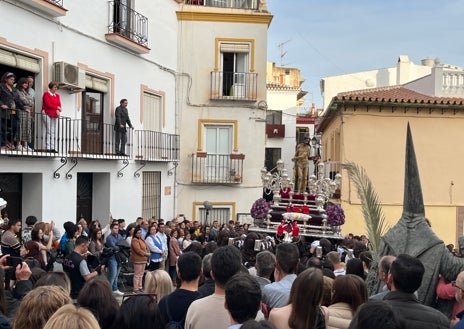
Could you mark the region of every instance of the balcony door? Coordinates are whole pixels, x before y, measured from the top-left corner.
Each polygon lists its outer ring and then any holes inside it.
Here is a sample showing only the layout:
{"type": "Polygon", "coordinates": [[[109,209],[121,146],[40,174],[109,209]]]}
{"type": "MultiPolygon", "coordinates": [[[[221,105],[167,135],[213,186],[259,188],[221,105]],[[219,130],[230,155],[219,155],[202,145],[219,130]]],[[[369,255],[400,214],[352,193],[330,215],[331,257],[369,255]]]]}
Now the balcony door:
{"type": "Polygon", "coordinates": [[[221,181],[228,180],[230,176],[230,157],[232,141],[232,127],[228,126],[208,126],[205,130],[205,149],[207,153],[207,158],[205,164],[205,172],[209,181],[221,181]]]}
{"type": "Polygon", "coordinates": [[[132,7],[131,0],[115,0],[114,3],[114,32],[118,33],[127,37],[131,39],[131,20],[130,22],[131,14],[131,9],[132,7]]]}
{"type": "Polygon", "coordinates": [[[82,121],[82,130],[81,132],[82,136],[81,141],[82,139],[81,149],[82,147],[82,153],[89,154],[103,154],[103,93],[99,92],[86,91],[82,93],[83,100],[82,121]]]}
{"type": "MultiPolygon", "coordinates": [[[[246,87],[245,78],[248,71],[248,52],[222,52],[222,72],[223,70],[222,88],[223,96],[232,96],[241,98],[245,97],[246,91],[246,87]]],[[[248,48],[245,49],[248,51],[248,48]]]]}

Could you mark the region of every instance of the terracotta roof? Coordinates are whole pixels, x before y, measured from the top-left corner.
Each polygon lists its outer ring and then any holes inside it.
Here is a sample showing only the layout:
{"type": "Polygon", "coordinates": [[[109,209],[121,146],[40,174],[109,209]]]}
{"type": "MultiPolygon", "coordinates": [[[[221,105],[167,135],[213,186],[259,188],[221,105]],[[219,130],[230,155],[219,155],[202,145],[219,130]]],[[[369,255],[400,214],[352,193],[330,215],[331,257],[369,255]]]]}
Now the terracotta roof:
{"type": "Polygon", "coordinates": [[[277,83],[266,83],[266,87],[269,89],[281,90],[285,90],[300,91],[301,89],[302,88],[296,87],[292,87],[290,86],[277,83]]]}
{"type": "Polygon", "coordinates": [[[324,112],[318,127],[317,132],[323,131],[329,124],[337,114],[336,113],[339,109],[338,105],[345,103],[358,104],[369,103],[381,107],[383,105],[387,106],[400,107],[411,106],[419,108],[448,108],[464,110],[464,97],[436,97],[422,94],[406,88],[402,86],[391,86],[360,90],[340,93],[332,99],[328,109],[324,112]]]}
{"type": "Polygon", "coordinates": [[[392,86],[388,87],[384,87],[339,93],[333,100],[334,102],[339,101],[377,102],[394,103],[404,103],[427,104],[459,105],[464,105],[464,98],[452,97],[435,97],[422,94],[411,90],[401,86],[392,86]]]}

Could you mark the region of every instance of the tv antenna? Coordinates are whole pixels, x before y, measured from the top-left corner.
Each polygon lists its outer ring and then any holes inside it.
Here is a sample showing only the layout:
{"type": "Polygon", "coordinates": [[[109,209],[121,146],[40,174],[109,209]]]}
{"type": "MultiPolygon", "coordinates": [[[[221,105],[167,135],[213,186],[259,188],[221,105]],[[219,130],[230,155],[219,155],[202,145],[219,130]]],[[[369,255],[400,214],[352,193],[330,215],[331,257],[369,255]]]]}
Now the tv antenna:
{"type": "Polygon", "coordinates": [[[280,66],[285,66],[285,64],[283,64],[283,59],[284,57],[287,53],[287,51],[284,51],[284,46],[292,40],[290,39],[288,40],[280,43],[276,46],[279,48],[280,52],[280,66]]]}

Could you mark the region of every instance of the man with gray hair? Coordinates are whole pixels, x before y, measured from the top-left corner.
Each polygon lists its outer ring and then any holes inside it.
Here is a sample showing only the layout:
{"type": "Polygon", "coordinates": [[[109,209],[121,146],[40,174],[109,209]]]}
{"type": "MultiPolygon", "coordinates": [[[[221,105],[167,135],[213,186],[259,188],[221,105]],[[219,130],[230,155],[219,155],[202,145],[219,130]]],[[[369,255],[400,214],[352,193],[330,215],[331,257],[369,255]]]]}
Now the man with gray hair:
{"type": "Polygon", "coordinates": [[[272,283],[271,282],[270,278],[275,268],[276,258],[274,254],[269,251],[265,250],[260,252],[256,255],[256,264],[255,262],[256,274],[255,279],[256,279],[262,290],[266,284],[272,283]]]}
{"type": "Polygon", "coordinates": [[[386,295],[390,292],[390,288],[388,286],[387,282],[388,276],[392,262],[397,258],[394,256],[388,255],[381,257],[381,258],[379,262],[378,269],[379,280],[385,283],[385,284],[382,289],[383,291],[373,295],[368,299],[370,300],[383,300],[385,296],[386,295]]]}
{"type": "Polygon", "coordinates": [[[346,271],[344,267],[341,263],[340,254],[336,251],[332,251],[328,253],[327,256],[328,261],[330,261],[333,266],[334,269],[333,272],[335,276],[345,275],[346,273],[346,271]]]}
{"type": "Polygon", "coordinates": [[[211,260],[213,253],[209,253],[203,257],[202,264],[202,270],[205,280],[202,285],[198,288],[198,292],[200,293],[200,298],[201,298],[212,295],[214,293],[215,287],[215,283],[211,276],[211,260]]]}

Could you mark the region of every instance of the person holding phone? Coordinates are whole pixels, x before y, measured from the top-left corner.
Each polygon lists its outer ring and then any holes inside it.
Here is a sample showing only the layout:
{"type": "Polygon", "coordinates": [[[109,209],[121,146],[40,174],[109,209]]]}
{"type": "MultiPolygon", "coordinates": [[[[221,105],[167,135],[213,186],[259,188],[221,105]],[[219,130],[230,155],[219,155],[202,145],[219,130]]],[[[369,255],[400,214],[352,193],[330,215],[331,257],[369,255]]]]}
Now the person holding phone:
{"type": "Polygon", "coordinates": [[[76,299],[85,282],[97,276],[100,272],[100,268],[97,268],[95,271],[91,272],[88,266],[86,259],[88,252],[89,241],[88,237],[82,235],[77,238],[75,243],[75,247],[73,251],[70,255],[66,256],[62,263],[63,269],[68,275],[71,282],[71,298],[76,299]]]}

